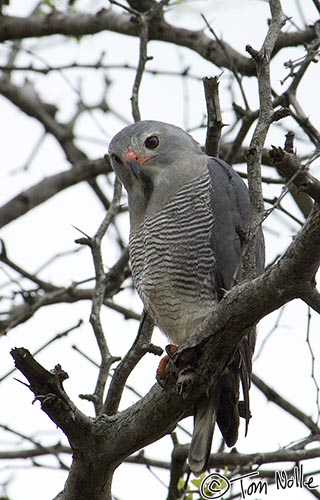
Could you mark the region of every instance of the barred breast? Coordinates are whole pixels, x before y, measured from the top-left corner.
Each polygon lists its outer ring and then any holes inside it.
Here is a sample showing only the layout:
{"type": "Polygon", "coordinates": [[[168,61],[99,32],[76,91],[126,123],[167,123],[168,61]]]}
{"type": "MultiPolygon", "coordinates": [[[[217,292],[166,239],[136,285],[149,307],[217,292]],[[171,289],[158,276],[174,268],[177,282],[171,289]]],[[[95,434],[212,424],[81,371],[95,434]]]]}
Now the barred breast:
{"type": "Polygon", "coordinates": [[[176,193],[175,197],[155,215],[151,217],[147,215],[139,227],[130,233],[130,257],[134,282],[146,310],[169,339],[176,344],[181,344],[208,315],[217,299],[217,289],[214,277],[215,260],[211,244],[211,234],[213,223],[213,216],[210,203],[211,183],[208,173],[188,183],[176,193]]]}

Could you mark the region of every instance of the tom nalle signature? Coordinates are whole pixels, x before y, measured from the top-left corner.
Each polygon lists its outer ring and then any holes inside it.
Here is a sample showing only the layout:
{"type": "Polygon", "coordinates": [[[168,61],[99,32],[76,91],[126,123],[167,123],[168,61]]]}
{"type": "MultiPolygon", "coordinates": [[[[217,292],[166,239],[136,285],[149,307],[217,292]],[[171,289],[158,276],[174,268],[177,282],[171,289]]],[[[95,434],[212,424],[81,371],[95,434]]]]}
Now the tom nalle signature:
{"type": "MultiPolygon", "coordinates": [[[[241,476],[230,479],[219,473],[213,473],[207,476],[202,482],[200,489],[201,496],[205,499],[213,499],[222,498],[229,490],[234,482],[239,481],[241,490],[241,497],[244,499],[248,498],[252,495],[261,494],[268,494],[268,481],[261,479],[248,484],[248,479],[259,475],[258,470],[241,476]]],[[[302,464],[294,467],[291,473],[283,470],[275,471],[275,485],[278,490],[282,490],[301,489],[305,488],[309,490],[318,488],[318,484],[314,484],[314,478],[310,475],[306,480],[304,477],[303,466],[302,464]]]]}

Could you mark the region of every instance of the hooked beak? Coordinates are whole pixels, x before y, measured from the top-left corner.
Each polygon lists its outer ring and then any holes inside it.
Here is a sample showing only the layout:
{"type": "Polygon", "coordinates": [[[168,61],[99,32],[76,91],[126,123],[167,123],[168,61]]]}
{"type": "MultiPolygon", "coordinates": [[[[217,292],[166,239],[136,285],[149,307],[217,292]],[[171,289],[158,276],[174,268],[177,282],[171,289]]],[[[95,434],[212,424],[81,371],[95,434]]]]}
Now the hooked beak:
{"type": "Polygon", "coordinates": [[[125,161],[132,171],[135,177],[137,178],[141,168],[142,168],[144,164],[153,158],[154,158],[154,156],[142,157],[138,155],[138,154],[131,150],[129,150],[126,155],[125,157],[125,161]]]}

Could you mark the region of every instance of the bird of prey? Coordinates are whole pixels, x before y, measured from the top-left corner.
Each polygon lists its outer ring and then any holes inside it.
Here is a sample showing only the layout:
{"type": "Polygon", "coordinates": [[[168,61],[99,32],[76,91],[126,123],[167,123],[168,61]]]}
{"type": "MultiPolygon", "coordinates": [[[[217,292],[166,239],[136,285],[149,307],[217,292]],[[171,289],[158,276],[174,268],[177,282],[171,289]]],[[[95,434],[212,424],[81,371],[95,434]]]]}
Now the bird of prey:
{"type": "MultiPolygon", "coordinates": [[[[214,306],[233,285],[240,265],[241,255],[241,241],[238,228],[244,228],[249,224],[250,208],[248,190],[241,178],[229,165],[217,158],[208,157],[193,138],[179,127],[158,121],[145,120],[128,126],[119,132],[112,140],[109,147],[110,160],[114,171],[127,190],[130,219],[130,235],[129,252],[134,284],[144,304],[145,310],[164,334],[176,345],[182,345],[210,314],[214,306]]],[[[194,430],[188,458],[190,467],[195,474],[199,474],[206,469],[210,453],[215,420],[218,425],[227,445],[232,447],[238,439],[239,414],[249,420],[250,416],[248,391],[250,387],[252,358],[255,342],[254,328],[240,344],[237,354],[222,375],[214,395],[210,391],[197,403],[194,413],[194,430]],[[239,392],[240,378],[242,383],[244,402],[239,402],[239,392]]],[[[256,262],[257,274],[262,273],[264,265],[264,246],[262,232],[259,232],[256,245],[256,262]]]]}

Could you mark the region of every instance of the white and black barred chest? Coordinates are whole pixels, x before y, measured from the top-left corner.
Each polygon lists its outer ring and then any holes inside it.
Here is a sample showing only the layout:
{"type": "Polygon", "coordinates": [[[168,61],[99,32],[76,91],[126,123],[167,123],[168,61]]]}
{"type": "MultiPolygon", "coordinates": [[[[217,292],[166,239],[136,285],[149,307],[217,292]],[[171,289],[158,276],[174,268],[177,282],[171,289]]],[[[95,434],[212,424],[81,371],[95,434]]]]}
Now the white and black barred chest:
{"type": "Polygon", "coordinates": [[[192,332],[197,325],[207,316],[216,300],[216,286],[214,282],[214,271],[215,261],[211,241],[211,235],[213,223],[213,216],[210,202],[211,186],[209,175],[205,175],[185,185],[161,211],[152,217],[146,216],[136,231],[132,231],[130,237],[130,257],[134,282],[145,307],[161,330],[174,342],[178,344],[184,341],[192,332]]]}

